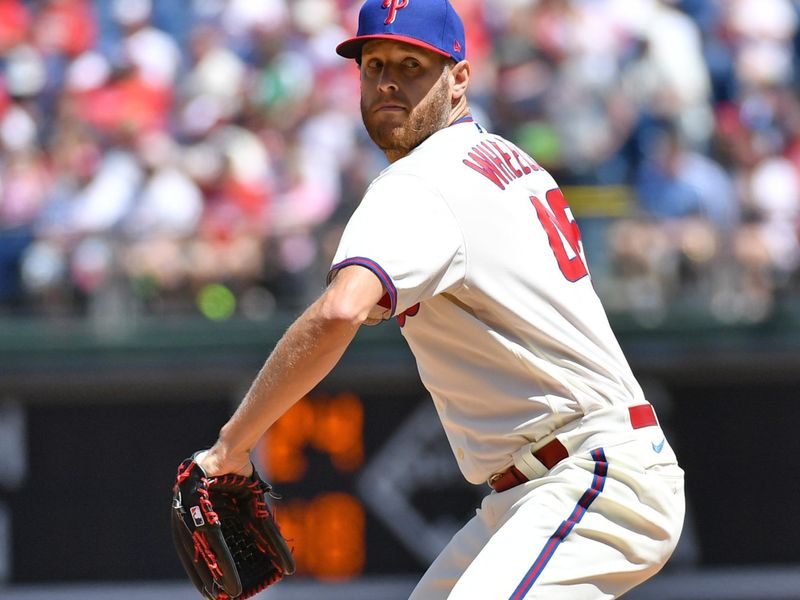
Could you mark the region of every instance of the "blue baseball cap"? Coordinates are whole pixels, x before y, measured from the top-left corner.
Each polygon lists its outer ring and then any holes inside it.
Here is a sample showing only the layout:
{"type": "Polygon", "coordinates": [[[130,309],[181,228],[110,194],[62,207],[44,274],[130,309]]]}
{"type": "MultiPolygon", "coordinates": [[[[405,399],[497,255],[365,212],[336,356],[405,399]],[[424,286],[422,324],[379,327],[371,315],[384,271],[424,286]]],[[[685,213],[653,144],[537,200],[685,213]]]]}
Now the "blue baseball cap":
{"type": "Polygon", "coordinates": [[[369,41],[377,39],[385,39],[403,42],[435,52],[459,62],[465,58],[466,52],[465,36],[463,22],[448,0],[367,0],[360,10],[357,35],[337,45],[336,52],[341,56],[360,61],[363,45],[369,41]]]}

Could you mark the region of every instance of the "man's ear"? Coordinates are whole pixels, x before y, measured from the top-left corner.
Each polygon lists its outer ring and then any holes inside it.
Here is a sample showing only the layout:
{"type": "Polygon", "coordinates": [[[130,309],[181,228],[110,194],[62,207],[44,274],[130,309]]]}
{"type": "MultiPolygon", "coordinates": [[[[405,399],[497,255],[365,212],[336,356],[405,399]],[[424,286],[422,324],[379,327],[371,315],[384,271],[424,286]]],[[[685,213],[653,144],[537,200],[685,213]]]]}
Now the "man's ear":
{"type": "Polygon", "coordinates": [[[466,94],[469,83],[471,72],[470,63],[466,60],[462,60],[451,67],[449,75],[451,83],[452,96],[452,100],[456,102],[462,99],[466,94]]]}

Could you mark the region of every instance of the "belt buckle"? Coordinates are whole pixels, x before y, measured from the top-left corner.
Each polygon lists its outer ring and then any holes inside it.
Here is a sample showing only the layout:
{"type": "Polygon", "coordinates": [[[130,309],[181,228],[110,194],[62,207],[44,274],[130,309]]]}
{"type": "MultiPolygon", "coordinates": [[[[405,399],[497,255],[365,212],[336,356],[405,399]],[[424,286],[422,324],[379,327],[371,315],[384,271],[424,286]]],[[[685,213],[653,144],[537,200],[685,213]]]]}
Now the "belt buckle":
{"type": "Polygon", "coordinates": [[[491,487],[505,475],[506,471],[502,471],[502,472],[495,473],[491,475],[487,481],[488,485],[491,487]]]}

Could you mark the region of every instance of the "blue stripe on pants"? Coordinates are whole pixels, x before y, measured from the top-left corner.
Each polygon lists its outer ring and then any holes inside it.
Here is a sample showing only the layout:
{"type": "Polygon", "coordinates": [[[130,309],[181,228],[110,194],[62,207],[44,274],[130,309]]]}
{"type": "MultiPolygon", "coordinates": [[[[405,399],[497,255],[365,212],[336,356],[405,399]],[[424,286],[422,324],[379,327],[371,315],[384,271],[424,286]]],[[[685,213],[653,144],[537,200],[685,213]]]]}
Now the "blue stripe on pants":
{"type": "Polygon", "coordinates": [[[574,527],[582,518],[592,503],[603,490],[608,468],[608,464],[603,449],[592,450],[591,455],[595,462],[594,474],[591,486],[582,495],[569,517],[564,521],[550,537],[548,541],[512,595],[509,600],[522,600],[532,587],[559,546],[574,527]]]}

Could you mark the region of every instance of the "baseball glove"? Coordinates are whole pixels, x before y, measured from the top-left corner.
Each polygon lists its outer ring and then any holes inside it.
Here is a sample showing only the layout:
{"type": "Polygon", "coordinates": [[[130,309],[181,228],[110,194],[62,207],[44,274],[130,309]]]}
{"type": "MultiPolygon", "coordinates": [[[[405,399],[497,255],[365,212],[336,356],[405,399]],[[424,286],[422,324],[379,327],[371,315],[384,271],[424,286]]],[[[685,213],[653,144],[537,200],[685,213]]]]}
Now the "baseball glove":
{"type": "Polygon", "coordinates": [[[266,500],[266,494],[276,498],[270,485],[262,480],[254,470],[252,477],[231,474],[209,477],[195,461],[196,454],[180,464],[174,487],[171,522],[173,539],[179,558],[191,581],[206,600],[247,599],[295,571],[295,564],[290,550],[276,523],[266,500]]]}

